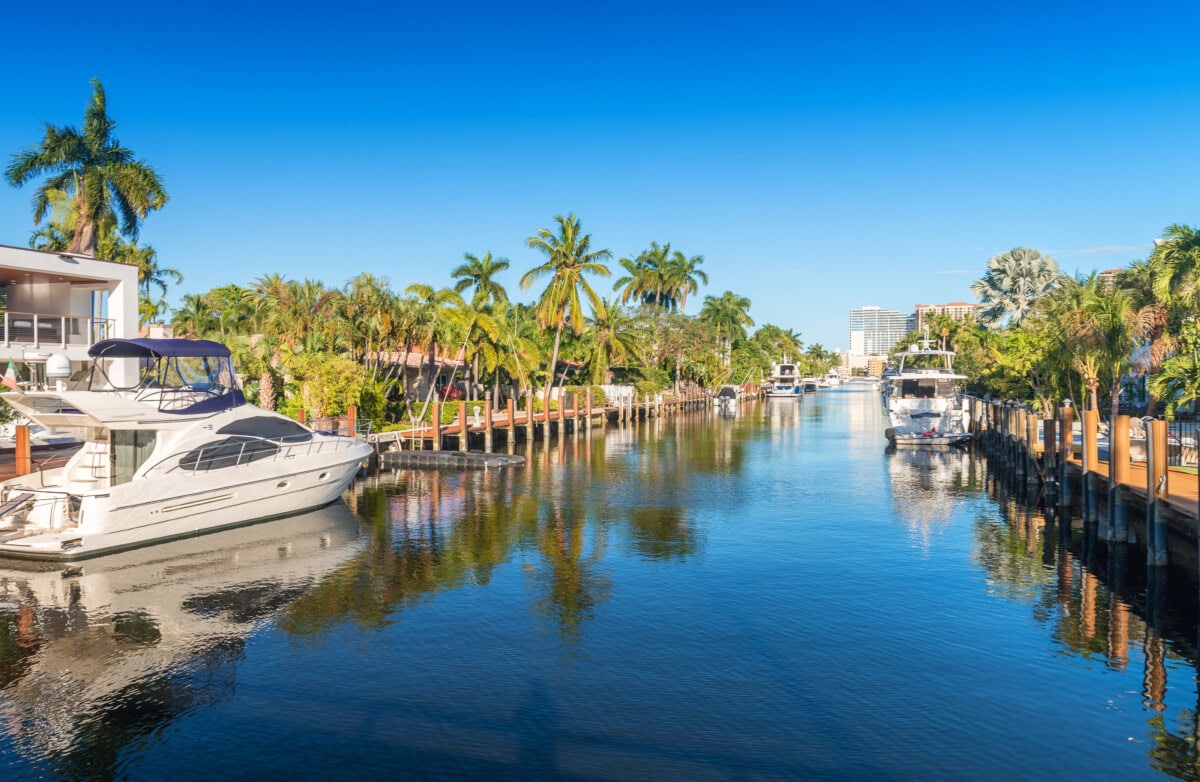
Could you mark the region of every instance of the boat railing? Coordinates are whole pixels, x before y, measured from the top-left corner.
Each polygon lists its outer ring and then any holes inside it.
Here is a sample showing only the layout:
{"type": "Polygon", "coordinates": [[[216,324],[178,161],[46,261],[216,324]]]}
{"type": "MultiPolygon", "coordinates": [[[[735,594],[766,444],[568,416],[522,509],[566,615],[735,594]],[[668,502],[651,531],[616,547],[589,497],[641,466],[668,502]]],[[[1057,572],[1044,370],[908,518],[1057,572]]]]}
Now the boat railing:
{"type": "Polygon", "coordinates": [[[368,441],[371,421],[356,422],[354,435],[324,436],[333,433],[317,432],[269,438],[241,435],[233,435],[224,441],[170,454],[145,471],[145,476],[167,465],[164,475],[180,472],[191,474],[205,473],[211,470],[244,465],[259,461],[277,461],[345,450],[368,441]]]}

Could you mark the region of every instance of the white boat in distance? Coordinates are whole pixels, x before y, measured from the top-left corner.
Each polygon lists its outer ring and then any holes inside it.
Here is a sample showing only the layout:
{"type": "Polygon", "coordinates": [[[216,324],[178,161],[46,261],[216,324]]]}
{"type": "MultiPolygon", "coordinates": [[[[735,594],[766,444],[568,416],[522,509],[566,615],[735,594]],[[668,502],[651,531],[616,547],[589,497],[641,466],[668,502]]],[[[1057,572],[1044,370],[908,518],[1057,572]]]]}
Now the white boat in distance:
{"type": "Polygon", "coordinates": [[[16,478],[0,483],[0,555],[38,559],[71,560],[298,513],[333,502],[347,487],[371,449],[364,437],[317,432],[279,414],[248,404],[240,389],[227,347],[212,341],[173,339],[111,339],[97,343],[88,351],[94,361],[86,390],[5,393],[2,398],[38,424],[50,427],[81,427],[87,433],[83,446],[63,467],[16,478]]]}
{"type": "Polygon", "coordinates": [[[768,398],[800,398],[804,391],[798,382],[799,376],[797,365],[789,362],[785,356],[781,363],[773,363],[771,372],[763,386],[764,395],[768,398]]]}
{"type": "Polygon", "coordinates": [[[953,372],[954,351],[929,349],[930,340],[926,338],[921,346],[911,345],[909,350],[900,354],[898,371],[882,378],[884,411],[888,418],[887,439],[898,446],[963,445],[969,438],[959,385],[967,377],[953,372]]]}

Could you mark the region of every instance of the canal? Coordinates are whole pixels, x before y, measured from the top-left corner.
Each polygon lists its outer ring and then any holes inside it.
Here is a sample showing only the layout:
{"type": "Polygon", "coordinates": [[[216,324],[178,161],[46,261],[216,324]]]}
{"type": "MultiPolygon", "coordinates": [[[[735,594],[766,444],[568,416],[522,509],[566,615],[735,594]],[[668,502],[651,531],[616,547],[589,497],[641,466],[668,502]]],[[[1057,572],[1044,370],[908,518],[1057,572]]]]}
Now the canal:
{"type": "Polygon", "coordinates": [[[1197,778],[1196,585],[1188,567],[1148,582],[1138,554],[1098,544],[1078,521],[1045,516],[1033,497],[990,472],[984,456],[968,451],[887,453],[876,394],[836,388],[796,401],[749,404],[731,418],[698,412],[532,449],[526,467],[509,472],[402,472],[365,480],[345,502],[307,515],[62,567],[0,566],[0,778],[509,778],[634,779],[1197,778]]]}

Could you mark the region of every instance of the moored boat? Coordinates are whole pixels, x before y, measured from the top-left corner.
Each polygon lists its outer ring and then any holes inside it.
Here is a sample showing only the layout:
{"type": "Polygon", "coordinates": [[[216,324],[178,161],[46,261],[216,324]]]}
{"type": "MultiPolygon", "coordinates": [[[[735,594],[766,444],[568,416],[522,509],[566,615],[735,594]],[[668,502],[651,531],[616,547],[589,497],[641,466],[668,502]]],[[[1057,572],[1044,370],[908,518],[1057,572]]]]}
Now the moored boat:
{"type": "Polygon", "coordinates": [[[884,412],[888,418],[887,439],[897,446],[961,445],[969,439],[960,390],[960,382],[968,378],[953,371],[954,351],[931,349],[927,338],[922,345],[912,345],[909,350],[900,354],[899,365],[895,373],[886,375],[882,378],[884,412]]]}
{"type": "Polygon", "coordinates": [[[87,436],[79,451],[63,466],[0,483],[0,556],[58,560],[71,560],[303,512],[332,502],[344,491],[371,450],[364,437],[318,432],[283,416],[245,402],[226,346],[205,340],[113,339],[99,342],[88,351],[94,361],[85,390],[5,393],[3,399],[42,427],[79,427],[87,436]]]}
{"type": "Polygon", "coordinates": [[[799,377],[798,368],[796,364],[790,362],[785,356],[782,362],[772,365],[771,373],[763,385],[764,395],[768,398],[798,398],[802,395],[803,390],[798,381],[799,377]]]}

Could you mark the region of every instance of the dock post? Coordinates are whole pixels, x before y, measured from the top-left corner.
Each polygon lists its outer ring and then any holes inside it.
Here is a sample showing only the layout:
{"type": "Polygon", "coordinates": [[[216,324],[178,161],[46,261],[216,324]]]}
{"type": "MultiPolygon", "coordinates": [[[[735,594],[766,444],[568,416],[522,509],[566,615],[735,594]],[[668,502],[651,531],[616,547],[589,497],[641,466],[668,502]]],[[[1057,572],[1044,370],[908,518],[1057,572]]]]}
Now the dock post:
{"type": "MultiPolygon", "coordinates": [[[[1099,413],[1095,410],[1084,410],[1081,415],[1083,444],[1082,454],[1084,502],[1084,522],[1095,523],[1099,522],[1099,514],[1096,484],[1098,480],[1098,442],[1099,413]]],[[[1110,540],[1110,531],[1106,523],[1099,533],[1100,540],[1110,540]]]]}
{"type": "Polygon", "coordinates": [[[591,434],[593,418],[593,397],[590,385],[586,390],[585,403],[585,438],[590,438],[591,434]]]}
{"type": "Polygon", "coordinates": [[[1057,420],[1053,417],[1043,419],[1043,474],[1047,492],[1050,497],[1056,497],[1058,489],[1057,450],[1057,420]]]}
{"type": "Polygon", "coordinates": [[[484,449],[487,454],[493,452],[493,419],[492,400],[488,399],[485,406],[484,427],[484,449]]]}
{"type": "Polygon", "coordinates": [[[431,406],[431,424],[433,428],[432,441],[432,450],[436,451],[440,451],[442,446],[441,435],[441,403],[434,401],[431,406]]]}
{"type": "Polygon", "coordinates": [[[1118,415],[1109,427],[1109,463],[1108,506],[1109,522],[1112,529],[1114,539],[1120,542],[1131,542],[1128,521],[1128,506],[1125,486],[1130,485],[1130,417],[1126,415],[1118,415]]]}
{"type": "Polygon", "coordinates": [[[1037,425],[1038,421],[1037,417],[1031,409],[1026,416],[1026,452],[1025,456],[1027,464],[1027,481],[1035,484],[1039,481],[1037,467],[1035,447],[1037,443],[1037,425]]]}
{"type": "Polygon", "coordinates": [[[1158,567],[1167,565],[1167,527],[1165,515],[1165,501],[1167,494],[1167,425],[1165,420],[1156,420],[1148,417],[1144,419],[1147,437],[1147,484],[1146,517],[1147,566],[1158,567]]]}
{"type": "Polygon", "coordinates": [[[506,402],[507,428],[505,432],[506,445],[506,449],[509,454],[513,454],[516,428],[515,419],[515,400],[510,396],[506,402]]]}
{"type": "Polygon", "coordinates": [[[564,439],[567,418],[566,413],[567,393],[560,393],[558,416],[558,436],[560,440],[564,439]]]}
{"type": "Polygon", "coordinates": [[[356,405],[348,405],[346,413],[347,423],[348,429],[347,436],[354,437],[356,433],[357,425],[357,410],[356,405]]]}
{"type": "Polygon", "coordinates": [[[1071,478],[1069,470],[1074,444],[1074,411],[1070,400],[1065,400],[1060,410],[1059,447],[1060,452],[1058,461],[1060,494],[1060,503],[1070,505],[1073,499],[1071,478]]]}
{"type": "Polygon", "coordinates": [[[17,476],[28,475],[32,470],[32,458],[28,424],[16,425],[14,430],[15,448],[15,472],[17,476]]]}
{"type": "Polygon", "coordinates": [[[526,438],[528,442],[533,442],[534,438],[534,409],[532,392],[526,398],[526,438]]]}
{"type": "Polygon", "coordinates": [[[466,401],[460,401],[458,405],[458,416],[460,424],[460,432],[458,448],[459,452],[465,452],[469,450],[469,420],[467,416],[467,405],[466,401]]]}

